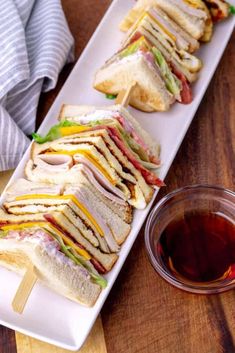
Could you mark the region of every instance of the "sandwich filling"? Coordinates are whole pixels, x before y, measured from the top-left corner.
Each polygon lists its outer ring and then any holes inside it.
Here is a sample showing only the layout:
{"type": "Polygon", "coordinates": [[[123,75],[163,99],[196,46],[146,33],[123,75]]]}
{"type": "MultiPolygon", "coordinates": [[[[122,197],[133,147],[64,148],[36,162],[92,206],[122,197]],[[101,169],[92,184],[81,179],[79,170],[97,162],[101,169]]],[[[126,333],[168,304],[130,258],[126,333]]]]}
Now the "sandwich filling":
{"type": "Polygon", "coordinates": [[[45,222],[40,224],[32,223],[26,223],[19,225],[14,225],[2,226],[0,230],[0,236],[2,240],[7,239],[5,240],[13,239],[20,242],[29,242],[38,245],[43,248],[43,250],[47,252],[49,256],[55,258],[55,260],[60,262],[67,266],[71,267],[71,270],[77,270],[82,271],[83,274],[89,278],[95,283],[99,285],[103,288],[105,288],[108,282],[101,276],[97,272],[87,256],[83,256],[85,252],[78,252],[73,245],[72,247],[64,242],[63,237],[63,233],[60,232],[54,227],[48,223],[45,222]]]}
{"type": "MultiPolygon", "coordinates": [[[[94,156],[91,153],[91,148],[86,147],[86,143],[91,143],[94,132],[100,131],[101,137],[102,139],[102,130],[105,130],[113,142],[132,164],[142,175],[146,182],[151,185],[162,186],[163,184],[156,175],[147,168],[157,168],[159,165],[152,163],[149,159],[149,157],[143,148],[136,141],[138,137],[133,138],[130,133],[126,132],[121,125],[118,120],[104,121],[98,122],[92,127],[88,125],[83,125],[84,129],[84,132],[88,132],[88,134],[81,133],[75,135],[68,132],[64,138],[58,140],[57,146],[51,144],[49,148],[44,151],[42,148],[41,152],[48,154],[66,154],[74,156],[79,155],[88,156],[90,161],[94,160],[94,156]],[[59,143],[63,146],[60,150],[58,147],[59,143]],[[66,148],[69,144],[72,148],[66,148]],[[65,138],[71,135],[71,138],[65,138]],[[88,128],[85,131],[85,126],[88,128]],[[87,137],[87,140],[84,138],[87,137]]],[[[51,137],[50,131],[45,138],[38,135],[33,137],[37,140],[44,141],[49,138],[51,141],[51,137]]],[[[110,168],[105,168],[104,175],[106,176],[110,172],[110,168]]],[[[53,140],[55,140],[57,135],[53,135],[53,140]]],[[[75,122],[70,124],[76,124],[75,122]]],[[[56,128],[58,128],[57,124],[56,128]]]]}
{"type": "Polygon", "coordinates": [[[167,62],[159,49],[150,43],[150,41],[143,36],[141,32],[137,31],[131,39],[130,44],[119,53],[119,57],[124,57],[137,54],[135,53],[142,53],[145,57],[149,64],[159,72],[161,76],[165,83],[166,88],[173,96],[174,94],[175,99],[182,103],[187,104],[192,101],[192,95],[191,90],[184,75],[179,73],[171,62],[167,62]]]}

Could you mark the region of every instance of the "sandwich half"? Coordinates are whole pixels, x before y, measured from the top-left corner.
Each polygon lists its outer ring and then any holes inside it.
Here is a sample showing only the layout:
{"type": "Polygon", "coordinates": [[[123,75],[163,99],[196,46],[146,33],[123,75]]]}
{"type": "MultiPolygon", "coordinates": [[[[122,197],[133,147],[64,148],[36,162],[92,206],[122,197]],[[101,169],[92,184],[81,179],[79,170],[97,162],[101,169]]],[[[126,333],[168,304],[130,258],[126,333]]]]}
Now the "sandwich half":
{"type": "Polygon", "coordinates": [[[130,105],[142,111],[148,112],[159,111],[167,111],[175,100],[174,95],[167,89],[164,78],[155,63],[152,56],[147,54],[145,50],[141,50],[137,50],[132,52],[124,52],[122,51],[116,54],[109,60],[96,72],[93,84],[94,88],[103,93],[107,94],[116,95],[123,90],[127,90],[130,85],[135,82],[136,84],[132,92],[130,99],[130,105]]]}
{"type": "Polygon", "coordinates": [[[139,38],[144,37],[152,46],[160,52],[174,73],[180,72],[181,75],[184,75],[188,82],[194,82],[197,78],[197,74],[200,70],[202,66],[202,63],[200,59],[181,48],[179,42],[177,45],[176,37],[171,35],[166,27],[164,27],[163,23],[159,22],[158,13],[155,9],[150,9],[141,16],[141,17],[133,26],[129,31],[123,44],[124,49],[129,43],[138,43],[139,38]]]}
{"type": "Polygon", "coordinates": [[[100,247],[94,245],[95,240],[90,236],[89,240],[84,236],[84,232],[78,229],[67,216],[70,211],[70,206],[60,207],[60,210],[52,211],[48,211],[47,213],[37,212],[25,213],[19,214],[19,209],[15,215],[0,208],[0,225],[3,230],[13,230],[20,226],[24,229],[26,226],[41,227],[45,225],[45,224],[50,225],[58,231],[63,240],[66,245],[91,262],[97,271],[101,274],[103,274],[111,270],[118,258],[117,254],[113,253],[106,253],[100,249],[100,247]]]}
{"type": "Polygon", "coordinates": [[[207,41],[211,39],[213,25],[211,19],[210,14],[204,2],[200,0],[138,0],[136,4],[133,9],[129,12],[127,16],[121,24],[120,27],[123,31],[129,29],[132,25],[138,18],[148,7],[157,6],[159,7],[173,20],[184,30],[190,35],[197,40],[202,39],[203,41],[207,41]]]}
{"type": "Polygon", "coordinates": [[[0,264],[12,270],[22,274],[32,265],[39,280],[44,284],[60,294],[80,303],[86,306],[93,306],[95,303],[101,291],[106,285],[106,280],[97,272],[92,264],[86,256],[80,254],[73,248],[66,245],[63,239],[63,235],[57,229],[47,222],[35,223],[28,222],[19,224],[1,224],[0,229],[0,264]]]}
{"type": "Polygon", "coordinates": [[[192,53],[196,51],[199,47],[199,42],[184,30],[159,7],[155,6],[150,7],[148,6],[136,19],[133,24],[129,29],[127,33],[126,38],[124,41],[123,46],[125,46],[126,41],[129,36],[133,35],[133,33],[137,28],[141,22],[141,21],[147,12],[157,26],[156,30],[159,30],[164,39],[170,39],[170,44],[177,48],[179,50],[183,50],[192,53]]]}
{"type": "Polygon", "coordinates": [[[106,184],[113,185],[108,190],[121,197],[137,208],[144,208],[151,199],[153,192],[153,187],[163,185],[153,170],[159,166],[159,162],[158,155],[154,156],[152,151],[146,145],[145,149],[141,146],[142,140],[137,144],[138,134],[133,138],[134,131],[130,126],[130,134],[125,131],[118,119],[107,119],[91,121],[81,123],[65,120],[52,128],[51,130],[59,129],[59,135],[52,137],[50,132],[44,137],[38,135],[33,137],[39,142],[33,144],[32,153],[32,160],[28,162],[25,172],[29,180],[36,181],[54,183],[76,184],[81,165],[88,167],[96,176],[102,174],[102,176],[99,180],[103,187],[107,188],[106,184]],[[69,124],[71,125],[67,129],[63,127],[63,137],[55,138],[61,135],[61,126],[69,124]],[[77,127],[83,130],[81,133],[73,134],[77,127]],[[61,159],[61,171],[60,168],[60,157],[61,159]],[[105,178],[106,182],[102,182],[105,178]]]}
{"type": "MultiPolygon", "coordinates": [[[[182,65],[182,60],[179,55],[170,48],[169,51],[161,44],[159,40],[155,38],[155,33],[152,33],[141,25],[138,31],[134,31],[133,36],[128,37],[129,44],[125,47],[111,59],[97,72],[94,85],[97,89],[107,93],[117,94],[116,93],[117,84],[120,91],[126,88],[123,84],[121,77],[113,77],[113,67],[120,70],[125,71],[125,66],[126,60],[132,62],[138,61],[140,57],[145,59],[146,65],[152,68],[152,73],[150,72],[146,77],[142,76],[143,83],[150,79],[150,74],[157,73],[162,84],[161,88],[157,82],[155,82],[156,88],[161,93],[163,89],[173,101],[177,100],[183,103],[190,103],[192,100],[192,94],[188,82],[194,81],[197,77],[197,73],[190,71],[187,65],[194,60],[196,63],[194,70],[198,72],[200,65],[200,61],[191,55],[186,55],[189,59],[186,64],[182,65]],[[110,86],[106,86],[107,82],[109,82],[110,86]],[[107,91],[105,87],[109,87],[107,91]]],[[[157,103],[150,109],[153,111],[167,110],[170,106],[164,106],[163,110],[157,103]]],[[[149,91],[147,86],[142,88],[150,99],[154,99],[153,92],[149,91]]],[[[145,23],[152,31],[152,27],[148,20],[144,19],[140,22],[145,23]]],[[[146,18],[151,18],[146,13],[146,18]]],[[[133,92],[132,96],[135,97],[135,93],[133,92]]],[[[144,74],[143,70],[140,75],[144,74]]],[[[139,85],[142,83],[137,81],[139,85]]],[[[169,48],[169,44],[166,40],[168,46],[169,48]]]]}

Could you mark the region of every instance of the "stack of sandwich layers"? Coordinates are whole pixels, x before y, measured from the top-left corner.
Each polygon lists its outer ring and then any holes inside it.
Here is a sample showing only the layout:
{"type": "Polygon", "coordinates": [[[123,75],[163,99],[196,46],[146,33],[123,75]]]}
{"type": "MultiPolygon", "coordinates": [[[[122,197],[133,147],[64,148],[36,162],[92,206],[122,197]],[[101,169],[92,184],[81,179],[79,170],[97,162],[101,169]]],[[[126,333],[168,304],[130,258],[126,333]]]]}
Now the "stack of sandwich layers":
{"type": "MultiPolygon", "coordinates": [[[[197,80],[199,72],[202,67],[202,61],[192,54],[199,48],[199,41],[206,42],[210,41],[213,31],[213,16],[207,7],[206,3],[200,0],[139,0],[121,24],[121,29],[127,33],[120,50],[95,74],[94,88],[106,94],[115,96],[121,91],[128,88],[131,83],[137,83],[131,95],[130,104],[139,109],[146,112],[159,111],[167,111],[175,101],[185,104],[191,103],[193,98],[190,84],[197,80]]],[[[223,17],[228,17],[228,11],[224,11],[223,17]]],[[[222,7],[228,9],[228,5],[223,2],[222,7]]]]}
{"type": "Polygon", "coordinates": [[[133,207],[143,210],[150,201],[155,188],[163,185],[153,170],[160,166],[159,153],[159,146],[125,109],[120,106],[115,106],[108,108],[100,108],[64,105],[61,111],[58,124],[52,127],[46,136],[34,135],[35,141],[32,145],[31,158],[25,165],[25,178],[19,179],[7,189],[3,207],[0,211],[0,263],[9,268],[21,272],[31,264],[35,266],[38,278],[44,283],[61,294],[85,305],[92,306],[96,301],[102,288],[106,286],[106,280],[101,276],[111,270],[117,260],[120,247],[127,237],[131,230],[133,207]]]}

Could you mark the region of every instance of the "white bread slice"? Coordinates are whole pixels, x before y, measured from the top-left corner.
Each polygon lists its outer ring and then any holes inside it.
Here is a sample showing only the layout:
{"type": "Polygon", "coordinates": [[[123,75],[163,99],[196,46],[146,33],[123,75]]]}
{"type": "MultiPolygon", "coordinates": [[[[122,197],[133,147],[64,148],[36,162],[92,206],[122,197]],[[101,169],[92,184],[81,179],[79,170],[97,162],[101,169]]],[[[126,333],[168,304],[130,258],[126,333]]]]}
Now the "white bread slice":
{"type": "MultiPolygon", "coordinates": [[[[155,4],[157,5],[164,11],[187,32],[193,37],[198,40],[199,39],[203,36],[204,32],[205,32],[206,20],[189,14],[182,10],[181,5],[186,6],[188,5],[182,0],[155,0],[155,4]]],[[[143,0],[139,0],[140,2],[143,0]]]]}
{"type": "Polygon", "coordinates": [[[34,194],[38,193],[45,194],[54,195],[58,195],[62,194],[63,189],[63,185],[50,185],[42,183],[33,183],[30,181],[23,178],[20,178],[15,181],[7,188],[6,193],[8,199],[12,197],[14,198],[17,196],[25,194],[34,194]]]}
{"type": "Polygon", "coordinates": [[[66,119],[70,121],[79,122],[83,119],[83,116],[87,116],[99,113],[101,122],[102,120],[102,113],[105,112],[105,114],[110,113],[111,117],[114,116],[122,116],[130,122],[138,136],[140,136],[144,142],[148,147],[152,154],[158,158],[160,154],[160,146],[158,142],[156,142],[146,130],[144,130],[140,123],[134,118],[126,108],[120,105],[117,105],[102,107],[87,106],[81,105],[80,106],[76,105],[68,105],[64,104],[61,109],[58,120],[64,120],[66,119]]]}
{"type": "Polygon", "coordinates": [[[130,101],[130,104],[140,110],[148,112],[159,111],[165,111],[169,110],[170,106],[174,101],[174,97],[168,91],[163,80],[157,72],[148,62],[143,55],[136,55],[134,54],[120,60],[117,60],[105,65],[96,73],[93,85],[95,89],[104,93],[116,95],[121,91],[127,89],[132,82],[136,82],[137,84],[133,90],[130,101]]]}
{"type": "Polygon", "coordinates": [[[65,264],[52,254],[52,252],[48,253],[47,250],[40,245],[29,241],[22,241],[14,239],[0,239],[0,264],[10,269],[23,275],[26,270],[30,265],[34,265],[38,279],[45,285],[56,291],[58,293],[72,300],[80,303],[89,307],[94,305],[101,291],[100,286],[92,282],[88,272],[80,266],[65,264]]]}
{"type": "Polygon", "coordinates": [[[78,229],[69,221],[67,217],[64,216],[62,212],[53,212],[51,213],[50,213],[53,217],[58,225],[64,230],[70,233],[70,235],[90,253],[95,259],[99,261],[102,266],[108,271],[111,270],[111,269],[117,260],[118,259],[118,255],[114,253],[110,254],[106,254],[101,252],[100,250],[96,248],[82,236],[78,229]]]}
{"type": "Polygon", "coordinates": [[[0,223],[13,223],[28,222],[41,221],[45,221],[44,215],[39,213],[37,214],[25,214],[17,216],[18,215],[6,213],[0,206],[0,223]]]}
{"type": "Polygon", "coordinates": [[[124,32],[128,31],[131,27],[142,14],[145,10],[147,8],[156,5],[155,0],[138,0],[135,5],[128,13],[122,21],[119,26],[120,30],[121,30],[124,32]]]}

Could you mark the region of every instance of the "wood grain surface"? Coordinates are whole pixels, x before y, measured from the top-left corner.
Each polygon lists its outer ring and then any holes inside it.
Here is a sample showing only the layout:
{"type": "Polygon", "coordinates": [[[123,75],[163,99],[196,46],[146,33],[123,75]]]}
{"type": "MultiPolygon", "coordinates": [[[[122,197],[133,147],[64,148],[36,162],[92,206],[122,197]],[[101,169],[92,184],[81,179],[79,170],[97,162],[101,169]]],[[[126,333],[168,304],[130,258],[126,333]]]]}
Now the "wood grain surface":
{"type": "MultiPolygon", "coordinates": [[[[235,292],[231,291],[220,295],[202,296],[187,294],[174,288],[158,277],[152,268],[147,258],[144,245],[144,228],[143,228],[102,310],[102,317],[107,353],[235,353],[235,292]]],[[[158,200],[170,191],[182,186],[198,183],[207,183],[221,185],[234,190],[235,174],[235,100],[235,32],[226,50],[224,56],[201,104],[199,109],[166,179],[167,187],[159,192],[158,200]]],[[[76,58],[78,58],[111,1],[107,0],[62,0],[63,6],[76,43],[76,58]]],[[[73,65],[69,65],[63,71],[56,89],[52,92],[43,95],[40,100],[38,115],[38,124],[41,122],[54,100],[71,69],[73,65]]],[[[14,332],[0,326],[0,353],[16,353],[16,348],[14,332]]],[[[17,334],[17,342],[21,341],[19,353],[43,353],[56,352],[47,347],[35,344],[29,349],[31,343],[17,334]]],[[[104,344],[98,349],[95,338],[90,338],[90,346],[85,346],[82,352],[89,353],[92,346],[92,353],[105,353],[106,349],[104,344]]],[[[99,327],[95,334],[102,338],[103,332],[101,322],[98,322],[99,327]]]]}

